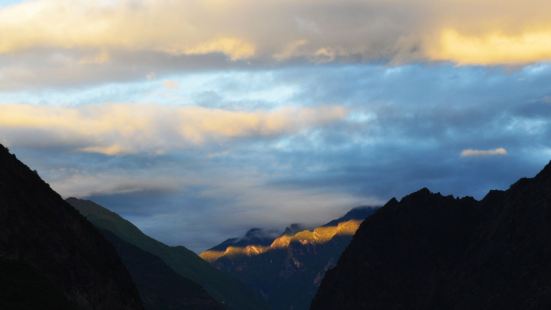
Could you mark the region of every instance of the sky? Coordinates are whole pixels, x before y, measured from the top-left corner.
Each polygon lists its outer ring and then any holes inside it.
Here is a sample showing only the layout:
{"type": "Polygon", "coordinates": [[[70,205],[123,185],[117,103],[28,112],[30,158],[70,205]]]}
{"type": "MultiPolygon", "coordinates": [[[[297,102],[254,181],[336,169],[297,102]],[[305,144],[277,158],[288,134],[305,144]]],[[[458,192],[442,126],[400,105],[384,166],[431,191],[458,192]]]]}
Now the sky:
{"type": "Polygon", "coordinates": [[[127,218],[149,235],[172,245],[183,245],[198,252],[254,227],[282,229],[291,223],[322,224],[359,205],[379,205],[424,187],[445,194],[482,198],[489,189],[505,189],[519,178],[536,174],[551,158],[551,2],[540,0],[264,0],[144,0],[100,1],[62,0],[0,1],[0,140],[36,171],[63,196],[92,199],[127,218]]]}

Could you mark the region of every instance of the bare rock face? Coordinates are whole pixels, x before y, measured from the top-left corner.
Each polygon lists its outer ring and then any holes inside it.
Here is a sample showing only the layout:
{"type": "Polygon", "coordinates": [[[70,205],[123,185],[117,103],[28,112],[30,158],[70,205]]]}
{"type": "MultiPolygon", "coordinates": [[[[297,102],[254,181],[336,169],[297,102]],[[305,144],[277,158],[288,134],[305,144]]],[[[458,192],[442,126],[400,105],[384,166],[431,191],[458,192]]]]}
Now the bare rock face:
{"type": "Polygon", "coordinates": [[[3,271],[2,285],[13,283],[17,284],[9,297],[15,304],[9,305],[19,309],[18,300],[25,304],[28,299],[33,299],[33,294],[47,288],[55,298],[48,301],[48,295],[44,300],[51,302],[59,309],[93,309],[97,310],[128,309],[143,309],[138,293],[127,271],[121,262],[115,250],[92,225],[56,193],[35,173],[9,153],[7,149],[0,145],[0,256],[3,266],[20,266],[15,269],[11,267],[6,267],[11,273],[13,278],[5,277],[3,271]],[[18,281],[21,276],[27,277],[28,281],[18,281]]]}
{"type": "Polygon", "coordinates": [[[344,252],[335,268],[328,272],[310,309],[326,309],[457,309],[551,309],[551,165],[549,165],[533,179],[522,179],[505,191],[491,191],[481,202],[470,198],[457,199],[432,193],[425,188],[398,201],[393,199],[362,224],[350,245],[344,252]]]}

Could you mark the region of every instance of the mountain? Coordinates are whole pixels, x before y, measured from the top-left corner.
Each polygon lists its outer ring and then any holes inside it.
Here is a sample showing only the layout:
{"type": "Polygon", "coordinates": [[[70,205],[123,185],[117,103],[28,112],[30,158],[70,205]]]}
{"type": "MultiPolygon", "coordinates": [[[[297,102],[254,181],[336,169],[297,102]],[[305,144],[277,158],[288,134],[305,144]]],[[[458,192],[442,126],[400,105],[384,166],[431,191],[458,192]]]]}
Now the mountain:
{"type": "Polygon", "coordinates": [[[286,228],[283,234],[275,237],[258,229],[251,230],[244,237],[227,240],[221,244],[201,253],[201,257],[209,261],[218,269],[229,272],[253,288],[257,289],[268,301],[272,309],[307,309],[326,270],[333,266],[359,226],[362,220],[374,212],[375,208],[363,207],[351,211],[341,218],[311,230],[306,229],[300,225],[294,224],[286,228]]]}
{"type": "Polygon", "coordinates": [[[336,267],[328,272],[312,304],[312,310],[329,309],[452,309],[492,310],[497,309],[551,309],[551,163],[534,178],[520,180],[505,191],[491,191],[480,201],[469,198],[460,199],[433,193],[425,189],[405,197],[400,201],[393,199],[362,224],[352,241],[341,257],[336,267]]]}
{"type": "Polygon", "coordinates": [[[49,187],[38,175],[22,163],[4,147],[0,145],[0,273],[0,309],[95,309],[99,310],[124,309],[143,309],[139,296],[130,276],[121,262],[115,250],[91,224],[49,187]]]}
{"type": "Polygon", "coordinates": [[[266,309],[267,307],[263,299],[236,279],[224,272],[219,271],[191,251],[181,246],[172,247],[164,244],[146,235],[135,226],[115,213],[91,201],[70,198],[66,201],[72,205],[100,230],[109,232],[121,240],[141,250],[160,258],[167,266],[181,276],[198,284],[202,287],[215,299],[228,309],[247,310],[266,309]]]}
{"type": "Polygon", "coordinates": [[[35,309],[76,309],[71,304],[61,288],[55,284],[42,273],[23,261],[19,260],[6,259],[0,258],[0,295],[0,309],[34,310],[35,309]]]}
{"type": "Polygon", "coordinates": [[[228,239],[214,247],[210,250],[225,250],[227,247],[232,246],[244,247],[250,245],[257,245],[266,246],[270,245],[273,241],[275,237],[273,232],[264,230],[260,228],[251,228],[244,236],[240,238],[234,238],[228,239]]]}
{"type": "Polygon", "coordinates": [[[124,241],[107,231],[103,231],[105,237],[113,244],[132,277],[139,291],[146,310],[179,310],[194,309],[198,310],[203,309],[223,309],[222,305],[218,303],[211,297],[207,293],[202,287],[178,274],[165,264],[161,259],[130,244],[124,241]]]}

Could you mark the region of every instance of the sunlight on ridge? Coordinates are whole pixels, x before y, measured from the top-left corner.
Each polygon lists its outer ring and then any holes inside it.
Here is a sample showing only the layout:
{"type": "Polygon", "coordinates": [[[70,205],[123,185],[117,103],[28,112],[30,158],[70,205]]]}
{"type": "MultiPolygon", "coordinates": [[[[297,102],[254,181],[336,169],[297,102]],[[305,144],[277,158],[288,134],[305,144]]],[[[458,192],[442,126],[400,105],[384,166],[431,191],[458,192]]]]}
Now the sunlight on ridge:
{"type": "Polygon", "coordinates": [[[291,243],[298,242],[304,245],[311,244],[322,244],[327,242],[338,236],[353,236],[363,221],[357,220],[350,220],[348,221],[342,222],[335,226],[321,226],[311,230],[304,230],[291,235],[283,235],[275,239],[270,246],[250,245],[243,247],[228,246],[224,251],[208,250],[201,253],[200,256],[207,261],[212,262],[224,257],[229,257],[241,255],[252,256],[259,255],[272,250],[283,249],[289,247],[291,243]]]}

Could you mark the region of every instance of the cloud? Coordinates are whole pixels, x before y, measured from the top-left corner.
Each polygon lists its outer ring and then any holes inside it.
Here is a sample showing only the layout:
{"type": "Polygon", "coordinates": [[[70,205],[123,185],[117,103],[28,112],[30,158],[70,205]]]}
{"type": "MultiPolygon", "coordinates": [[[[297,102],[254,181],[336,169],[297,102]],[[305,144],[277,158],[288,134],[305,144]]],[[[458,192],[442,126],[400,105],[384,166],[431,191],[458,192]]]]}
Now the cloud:
{"type": "Polygon", "coordinates": [[[0,9],[0,34],[4,39],[0,44],[0,53],[8,54],[35,48],[116,50],[135,51],[145,50],[160,52],[176,55],[191,55],[215,53],[226,54],[232,61],[249,58],[255,55],[255,46],[245,39],[231,36],[232,30],[226,31],[216,26],[224,26],[217,23],[214,28],[206,23],[221,17],[221,12],[212,7],[213,1],[198,3],[170,1],[153,1],[149,0],[139,1],[101,1],[92,3],[87,1],[48,0],[44,1],[28,1],[0,9]],[[215,35],[228,32],[228,36],[215,35]],[[194,17],[194,12],[203,15],[194,17]]]}
{"type": "Polygon", "coordinates": [[[211,142],[220,142],[231,139],[261,137],[270,137],[294,133],[307,129],[343,120],[348,112],[342,107],[337,106],[305,107],[287,106],[272,110],[256,111],[236,111],[194,106],[172,106],[136,104],[101,104],[73,106],[52,106],[21,104],[1,104],[0,125],[0,140],[20,145],[37,146],[47,141],[49,145],[65,146],[79,151],[115,155],[138,152],[163,153],[172,150],[196,146],[211,142]]]}
{"type": "Polygon", "coordinates": [[[237,38],[225,38],[219,38],[204,42],[194,46],[180,50],[176,49],[169,49],[168,52],[176,54],[195,55],[199,55],[213,53],[222,53],[228,56],[233,61],[250,58],[255,55],[255,45],[237,38]]]}
{"type": "Polygon", "coordinates": [[[508,154],[508,151],[504,148],[500,147],[500,148],[486,150],[472,149],[466,149],[461,152],[461,156],[464,157],[470,157],[491,156],[504,156],[508,154]]]}
{"type": "Polygon", "coordinates": [[[161,178],[119,171],[117,173],[97,172],[92,174],[88,172],[72,171],[58,180],[53,180],[52,185],[56,191],[67,197],[86,197],[99,194],[104,195],[127,194],[149,192],[169,193],[180,189],[184,186],[185,182],[172,177],[165,177],[161,178]]]}
{"type": "Polygon", "coordinates": [[[476,35],[461,34],[454,30],[446,29],[441,32],[439,44],[430,47],[428,54],[430,59],[447,61],[451,60],[461,64],[524,64],[534,62],[551,60],[551,27],[539,30],[527,31],[515,34],[504,34],[498,30],[484,34],[476,35]]]}
{"type": "Polygon", "coordinates": [[[164,88],[168,90],[177,90],[180,86],[178,82],[173,80],[165,80],[163,83],[164,88]]]}
{"type": "Polygon", "coordinates": [[[303,63],[363,63],[367,62],[400,63],[441,61],[477,65],[520,65],[551,60],[551,2],[545,0],[507,1],[421,0],[417,1],[401,0],[384,1],[332,0],[200,1],[142,0],[106,1],[30,0],[0,8],[0,84],[5,88],[35,85],[72,84],[119,79],[141,79],[150,73],[163,74],[176,71],[258,67],[303,63]]]}
{"type": "MultiPolygon", "coordinates": [[[[356,205],[385,202],[393,196],[400,197],[425,186],[444,194],[469,195],[482,198],[489,189],[504,189],[521,177],[535,175],[551,158],[551,65],[539,64],[512,70],[493,67],[456,66],[452,64],[416,65],[401,66],[369,65],[292,66],[270,70],[227,71],[169,76],[180,85],[173,99],[162,99],[164,79],[102,87],[27,93],[19,97],[3,98],[0,102],[34,102],[43,106],[29,105],[23,116],[32,116],[26,125],[20,118],[18,127],[0,126],[0,140],[8,138],[13,151],[64,195],[87,195],[136,223],[147,232],[164,241],[200,249],[215,245],[230,236],[240,236],[250,227],[280,228],[292,222],[323,222],[338,216],[356,205]],[[135,152],[114,156],[77,151],[87,147],[108,147],[118,145],[135,152]],[[507,156],[461,157],[461,149],[493,150],[506,147],[507,156]],[[122,104],[120,111],[112,104],[93,104],[97,102],[118,102],[125,99],[129,102],[156,102],[164,100],[162,105],[122,104]],[[196,141],[180,133],[184,119],[202,139],[196,141]],[[314,122],[300,116],[302,111],[312,111],[314,122]],[[332,107],[345,112],[342,118],[332,113],[332,107]],[[198,109],[186,118],[180,112],[198,109]],[[38,117],[49,121],[32,126],[38,117]],[[112,113],[113,119],[101,120],[112,113]],[[221,118],[224,122],[208,122],[221,118]]],[[[0,105],[2,121],[19,119],[6,106],[0,105]]],[[[120,153],[121,149],[89,150],[120,153]]]]}

